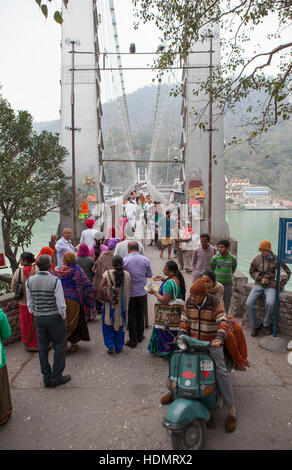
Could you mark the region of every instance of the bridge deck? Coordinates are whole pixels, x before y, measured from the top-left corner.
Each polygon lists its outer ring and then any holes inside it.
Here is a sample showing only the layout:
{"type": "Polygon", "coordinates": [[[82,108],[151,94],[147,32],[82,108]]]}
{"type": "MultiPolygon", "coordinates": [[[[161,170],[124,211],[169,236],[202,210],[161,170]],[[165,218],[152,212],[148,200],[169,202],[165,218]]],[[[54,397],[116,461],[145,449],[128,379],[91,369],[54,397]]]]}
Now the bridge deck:
{"type": "MultiPolygon", "coordinates": [[[[80,343],[80,349],[74,354],[67,353],[65,373],[72,375],[72,382],[55,389],[45,389],[42,384],[37,353],[26,353],[21,342],[7,346],[8,367],[13,405],[13,413],[9,422],[1,431],[0,449],[86,449],[109,450],[118,449],[167,450],[171,449],[170,439],[161,423],[167,408],[160,405],[160,398],[166,391],[166,381],[168,374],[168,360],[151,356],[146,349],[151,335],[151,327],[145,331],[146,340],[134,349],[125,347],[122,354],[113,356],[107,354],[103,342],[100,317],[96,322],[89,323],[91,341],[80,343]]],[[[214,413],[217,424],[217,429],[207,431],[206,449],[291,449],[292,397],[291,367],[288,363],[286,355],[274,354],[259,348],[256,340],[246,331],[251,367],[246,373],[232,372],[232,378],[238,410],[238,429],[231,435],[224,433],[225,408],[214,413]]],[[[146,247],[155,274],[161,273],[162,263],[157,248],[146,247]]],[[[153,295],[149,302],[150,324],[153,324],[153,295]]],[[[191,281],[191,277],[186,275],[187,286],[191,281]]]]}

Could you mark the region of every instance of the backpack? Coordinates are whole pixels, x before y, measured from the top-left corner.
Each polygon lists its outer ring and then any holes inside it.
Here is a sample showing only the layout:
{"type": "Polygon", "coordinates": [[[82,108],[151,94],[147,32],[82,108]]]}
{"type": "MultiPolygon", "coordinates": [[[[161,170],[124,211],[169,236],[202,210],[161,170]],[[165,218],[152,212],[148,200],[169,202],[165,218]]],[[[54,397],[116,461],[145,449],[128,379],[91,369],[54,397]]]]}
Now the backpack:
{"type": "Polygon", "coordinates": [[[102,288],[99,295],[98,300],[109,303],[113,305],[114,305],[118,304],[119,300],[119,294],[118,290],[114,284],[114,283],[110,275],[109,271],[107,271],[108,275],[108,279],[111,285],[107,285],[102,288]]]}

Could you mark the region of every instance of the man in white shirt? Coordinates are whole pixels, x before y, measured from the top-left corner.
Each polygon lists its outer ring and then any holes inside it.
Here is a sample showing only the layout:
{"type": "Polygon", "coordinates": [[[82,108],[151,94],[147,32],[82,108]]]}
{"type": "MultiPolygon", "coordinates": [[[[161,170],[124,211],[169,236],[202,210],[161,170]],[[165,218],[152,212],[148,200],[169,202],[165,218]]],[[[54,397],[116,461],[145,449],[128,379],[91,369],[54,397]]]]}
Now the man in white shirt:
{"type": "Polygon", "coordinates": [[[128,243],[131,241],[137,241],[137,242],[139,246],[139,253],[144,256],[145,256],[145,252],[143,244],[139,241],[134,238],[134,234],[131,228],[129,227],[125,230],[126,240],[123,241],[118,243],[117,244],[115,248],[114,255],[115,256],[117,255],[122,257],[123,258],[128,255],[128,243]]]}
{"type": "Polygon", "coordinates": [[[137,206],[135,202],[130,198],[129,198],[128,202],[125,206],[127,218],[128,218],[130,226],[134,229],[135,229],[136,224],[137,206]]]}
{"type": "Polygon", "coordinates": [[[52,261],[50,255],[41,255],[37,260],[37,265],[40,272],[30,277],[26,283],[27,303],[29,312],[34,314],[39,345],[39,357],[41,370],[43,377],[43,382],[45,387],[55,387],[66,383],[71,379],[70,375],[63,376],[62,374],[65,368],[66,342],[66,305],[62,285],[60,279],[50,274],[48,270],[52,261]],[[50,341],[54,349],[54,363],[52,368],[48,360],[49,348],[50,341]]]}
{"type": "Polygon", "coordinates": [[[73,245],[71,241],[72,233],[71,229],[69,228],[65,228],[63,232],[63,236],[58,240],[55,247],[57,254],[57,267],[60,268],[63,264],[63,259],[64,255],[67,251],[71,251],[74,252],[75,250],[73,245]]]}
{"type": "Polygon", "coordinates": [[[95,220],[91,219],[87,219],[86,222],[87,229],[83,230],[81,234],[80,243],[80,244],[84,243],[87,244],[87,245],[89,249],[94,245],[95,245],[95,241],[94,236],[97,232],[97,230],[92,228],[95,224],[95,220]]]}

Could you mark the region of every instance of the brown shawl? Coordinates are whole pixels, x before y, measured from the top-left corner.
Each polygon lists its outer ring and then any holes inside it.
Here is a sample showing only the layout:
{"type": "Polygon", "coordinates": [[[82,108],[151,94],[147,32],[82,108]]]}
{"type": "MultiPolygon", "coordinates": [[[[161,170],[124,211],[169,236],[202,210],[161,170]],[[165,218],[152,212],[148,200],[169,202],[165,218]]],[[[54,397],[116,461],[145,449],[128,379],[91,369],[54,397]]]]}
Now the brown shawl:
{"type": "Polygon", "coordinates": [[[101,281],[104,273],[108,270],[113,268],[112,263],[112,259],[114,255],[114,250],[105,250],[99,257],[95,262],[95,263],[92,269],[94,273],[93,284],[98,291],[99,291],[101,281]]]}
{"type": "MultiPolygon", "coordinates": [[[[113,326],[114,330],[118,331],[121,326],[125,329],[127,322],[128,324],[128,308],[130,299],[131,289],[131,278],[130,274],[126,271],[124,271],[124,288],[118,288],[119,296],[119,301],[117,305],[113,306],[106,302],[104,303],[105,308],[105,312],[104,321],[107,326],[113,326]],[[126,320],[126,325],[125,323],[123,318],[121,309],[122,305],[122,294],[123,296],[124,316],[126,320]],[[113,325],[110,316],[111,316],[110,307],[114,308],[113,319],[113,325]]],[[[108,285],[110,285],[110,279],[113,280],[114,278],[114,270],[112,269],[105,272],[103,277],[106,279],[108,285]]]]}
{"type": "Polygon", "coordinates": [[[217,282],[216,282],[215,286],[207,292],[215,296],[221,300],[222,302],[223,298],[224,291],[224,287],[221,283],[217,282]]]}

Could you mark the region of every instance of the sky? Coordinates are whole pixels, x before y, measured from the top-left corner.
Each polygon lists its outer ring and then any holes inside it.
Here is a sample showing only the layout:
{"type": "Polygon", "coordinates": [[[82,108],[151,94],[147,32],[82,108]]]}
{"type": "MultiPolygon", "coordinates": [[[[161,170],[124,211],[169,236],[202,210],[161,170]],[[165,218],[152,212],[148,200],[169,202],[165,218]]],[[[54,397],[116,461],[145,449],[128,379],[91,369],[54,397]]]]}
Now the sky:
{"type": "MultiPolygon", "coordinates": [[[[0,0],[0,82],[2,95],[11,105],[15,110],[24,109],[31,114],[36,122],[59,119],[61,52],[60,48],[61,28],[52,18],[52,11],[60,4],[59,0],[49,2],[50,12],[48,19],[43,16],[35,0],[0,0]]],[[[138,32],[134,31],[132,23],[132,8],[131,0],[114,0],[119,37],[120,47],[121,52],[129,52],[129,43],[134,42],[138,51],[152,51],[159,40],[149,25],[138,32]]],[[[139,73],[131,72],[125,73],[125,80],[127,93],[151,83],[153,75],[140,71],[139,73]]],[[[149,56],[140,57],[139,60],[143,60],[146,66],[149,61],[149,56]]],[[[128,66],[134,66],[133,61],[128,66]]]]}
{"type": "MultiPolygon", "coordinates": [[[[2,96],[7,99],[13,108],[27,110],[37,122],[59,119],[61,52],[60,48],[61,28],[52,18],[52,13],[56,5],[60,5],[61,0],[54,0],[48,3],[50,7],[50,14],[47,20],[43,16],[35,0],[0,0],[0,83],[2,96]]],[[[154,51],[159,43],[159,36],[152,25],[143,26],[138,32],[134,30],[132,13],[133,9],[131,0],[114,0],[121,52],[128,52],[130,43],[135,42],[137,52],[154,51]]],[[[124,72],[127,94],[152,82],[153,72],[139,71],[140,72],[124,72]]],[[[151,56],[139,56],[131,57],[123,56],[123,66],[137,67],[145,66],[151,62],[151,56]]],[[[97,0],[102,3],[108,0],[97,0]]],[[[82,2],[85,0],[76,0],[82,2]]]]}

